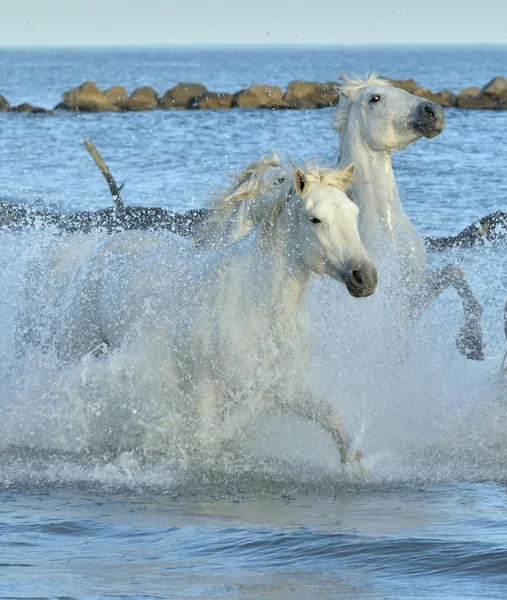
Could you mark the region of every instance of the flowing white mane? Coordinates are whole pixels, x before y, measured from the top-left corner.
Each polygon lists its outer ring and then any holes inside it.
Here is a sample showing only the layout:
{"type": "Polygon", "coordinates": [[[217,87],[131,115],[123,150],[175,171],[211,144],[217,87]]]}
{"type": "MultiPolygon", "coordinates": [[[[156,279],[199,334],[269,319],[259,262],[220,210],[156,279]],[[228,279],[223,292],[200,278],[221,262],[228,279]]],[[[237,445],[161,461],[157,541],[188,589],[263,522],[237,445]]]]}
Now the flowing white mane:
{"type": "Polygon", "coordinates": [[[343,75],[340,76],[341,85],[339,89],[339,100],[338,107],[335,113],[333,127],[338,133],[343,130],[348,122],[351,106],[357,99],[360,93],[365,89],[376,86],[388,87],[393,85],[388,81],[379,77],[374,73],[368,75],[363,79],[354,75],[349,76],[343,75]]]}
{"type": "Polygon", "coordinates": [[[317,167],[313,161],[307,161],[301,168],[305,175],[306,180],[310,183],[320,184],[324,187],[333,187],[346,192],[350,184],[350,173],[330,167],[317,167]]]}
{"type": "Polygon", "coordinates": [[[277,154],[273,151],[271,156],[265,156],[247,166],[245,170],[238,174],[231,185],[225,189],[218,192],[214,197],[212,201],[212,210],[220,215],[222,218],[227,216],[234,207],[235,203],[251,197],[253,193],[257,193],[259,190],[260,183],[256,176],[261,174],[269,167],[282,167],[282,164],[277,154]]]}
{"type": "Polygon", "coordinates": [[[239,207],[241,203],[250,201],[268,191],[266,190],[260,176],[269,168],[281,168],[282,164],[277,154],[273,151],[270,156],[265,156],[249,164],[241,173],[237,174],[230,186],[220,191],[213,196],[211,206],[211,213],[204,223],[194,240],[196,246],[202,243],[208,238],[219,235],[229,236],[223,228],[227,227],[227,223],[232,223],[234,211],[239,207]]]}

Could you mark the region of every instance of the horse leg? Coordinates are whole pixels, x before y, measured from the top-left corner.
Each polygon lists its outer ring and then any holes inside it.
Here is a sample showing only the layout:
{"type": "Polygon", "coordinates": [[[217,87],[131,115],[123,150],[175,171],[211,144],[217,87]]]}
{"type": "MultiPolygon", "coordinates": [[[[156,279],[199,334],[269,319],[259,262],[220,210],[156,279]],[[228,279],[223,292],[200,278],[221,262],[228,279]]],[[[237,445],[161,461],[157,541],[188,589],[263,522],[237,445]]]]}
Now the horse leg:
{"type": "Polygon", "coordinates": [[[462,302],[465,322],[461,328],[456,343],[459,351],[469,359],[478,360],[484,360],[481,319],[483,310],[480,304],[475,297],[465,277],[463,270],[455,265],[450,264],[427,274],[422,284],[417,290],[417,297],[414,302],[414,307],[422,310],[436,299],[444,290],[450,286],[454,287],[462,302]]]}
{"type": "Polygon", "coordinates": [[[283,414],[291,414],[306,420],[317,423],[321,427],[330,434],[339,452],[342,465],[344,466],[350,463],[359,462],[362,456],[360,451],[353,450],[351,438],[342,420],[336,413],[328,401],[316,394],[310,391],[305,391],[295,402],[289,403],[284,402],[281,406],[283,414]]]}

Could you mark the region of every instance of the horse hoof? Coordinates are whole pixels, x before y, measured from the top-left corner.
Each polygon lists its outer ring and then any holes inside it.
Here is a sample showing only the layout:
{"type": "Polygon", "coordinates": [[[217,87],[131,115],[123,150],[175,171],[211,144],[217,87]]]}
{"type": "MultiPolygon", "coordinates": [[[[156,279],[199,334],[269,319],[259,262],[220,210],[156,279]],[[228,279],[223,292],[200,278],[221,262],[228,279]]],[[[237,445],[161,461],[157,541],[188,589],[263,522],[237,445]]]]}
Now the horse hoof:
{"type": "Polygon", "coordinates": [[[349,462],[354,463],[359,462],[362,460],[363,456],[362,452],[359,450],[355,450],[348,455],[346,461],[349,462]]]}
{"type": "Polygon", "coordinates": [[[478,342],[470,344],[470,340],[464,340],[458,339],[456,342],[459,351],[467,358],[471,360],[484,360],[484,353],[482,349],[482,344],[478,342]]]}
{"type": "Polygon", "coordinates": [[[360,451],[355,451],[349,455],[346,461],[342,463],[342,468],[347,477],[357,480],[357,479],[362,480],[367,476],[368,472],[366,468],[361,464],[362,454],[360,451]]]}
{"type": "Polygon", "coordinates": [[[479,361],[483,361],[485,357],[481,345],[472,345],[460,344],[458,340],[457,345],[460,353],[464,355],[467,359],[479,361]]]}
{"type": "Polygon", "coordinates": [[[485,358],[483,350],[483,345],[481,337],[468,335],[464,333],[460,333],[456,341],[457,346],[459,351],[467,358],[471,360],[476,360],[481,361],[485,358]]]}
{"type": "Polygon", "coordinates": [[[483,361],[485,357],[483,352],[482,350],[478,350],[474,351],[475,350],[469,350],[469,352],[465,355],[467,359],[479,361],[483,361]]]}
{"type": "Polygon", "coordinates": [[[341,462],[343,468],[349,467],[354,468],[361,465],[361,461],[363,457],[361,450],[354,450],[347,453],[345,457],[341,462]]]}

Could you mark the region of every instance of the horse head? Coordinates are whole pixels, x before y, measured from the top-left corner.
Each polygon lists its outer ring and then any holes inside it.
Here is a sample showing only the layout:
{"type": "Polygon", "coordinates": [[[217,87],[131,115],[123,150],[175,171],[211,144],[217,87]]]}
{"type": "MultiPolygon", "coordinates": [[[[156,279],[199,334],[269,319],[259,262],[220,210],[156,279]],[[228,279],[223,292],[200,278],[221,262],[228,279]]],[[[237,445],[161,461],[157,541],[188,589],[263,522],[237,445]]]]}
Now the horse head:
{"type": "Polygon", "coordinates": [[[350,294],[355,297],[369,296],[374,292],[377,284],[377,273],[361,242],[358,229],[358,208],[347,194],[347,189],[353,179],[354,164],[341,171],[310,167],[296,168],[293,174],[292,188],[286,197],[276,203],[270,221],[271,225],[278,219],[284,220],[282,214],[287,212],[294,248],[284,248],[288,254],[295,253],[307,270],[319,274],[325,274],[345,284],[350,294]]]}
{"type": "Polygon", "coordinates": [[[376,151],[392,152],[402,150],[422,137],[431,138],[440,134],[446,125],[442,107],[435,103],[409,93],[393,86],[388,81],[372,75],[365,79],[342,77],[339,106],[335,115],[334,129],[342,134],[347,130],[350,137],[352,127],[368,147],[376,151]]]}

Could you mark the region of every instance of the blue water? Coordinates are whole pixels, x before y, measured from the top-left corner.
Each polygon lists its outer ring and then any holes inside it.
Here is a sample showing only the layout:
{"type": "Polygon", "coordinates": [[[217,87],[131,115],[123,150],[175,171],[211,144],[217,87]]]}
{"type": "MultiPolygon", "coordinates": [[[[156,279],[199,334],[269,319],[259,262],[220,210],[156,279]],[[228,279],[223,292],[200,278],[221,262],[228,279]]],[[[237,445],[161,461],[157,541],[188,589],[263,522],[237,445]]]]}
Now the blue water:
{"type": "Polygon", "coordinates": [[[311,81],[336,81],[340,73],[350,71],[364,74],[368,70],[397,79],[414,78],[419,85],[438,91],[445,88],[456,92],[470,86],[482,86],[505,70],[505,46],[423,47],[358,47],[350,48],[337,46],[329,48],[275,47],[219,49],[208,48],[94,49],[0,49],[0,76],[2,83],[1,93],[13,104],[25,101],[51,108],[61,100],[61,93],[88,80],[95,81],[100,88],[123,84],[130,93],[135,88],[150,85],[161,94],[181,81],[200,82],[213,91],[234,92],[254,84],[269,84],[284,87],[293,80],[301,79],[311,81]]]}
{"type": "MultiPolygon", "coordinates": [[[[193,470],[165,452],[164,430],[156,420],[143,423],[156,437],[135,443],[139,421],[125,410],[140,392],[128,377],[129,361],[117,365],[117,379],[105,381],[92,364],[82,364],[64,375],[45,370],[45,364],[34,364],[26,389],[11,388],[13,321],[26,262],[52,244],[53,233],[41,232],[3,233],[0,242],[1,309],[0,314],[0,411],[3,419],[0,447],[0,598],[158,598],[275,599],[338,598],[413,599],[507,598],[507,459],[506,386],[498,372],[505,345],[501,322],[507,275],[505,247],[449,253],[444,259],[457,261],[465,270],[485,309],[486,361],[477,365],[456,354],[452,338],[461,314],[452,294],[447,293],[412,335],[423,342],[411,358],[390,365],[390,347],[380,344],[369,352],[374,361],[350,376],[330,367],[361,346],[361,338],[324,348],[327,362],[314,368],[328,388],[340,390],[345,418],[360,439],[369,473],[365,481],[336,477],[337,460],[330,441],[317,429],[287,422],[260,422],[237,444],[244,454],[193,470]],[[81,439],[96,434],[104,423],[132,434],[133,448],[119,454],[82,449],[81,439]],[[100,417],[93,406],[104,397],[116,399],[100,417]],[[17,436],[22,441],[14,448],[4,444],[17,436]]],[[[1,113],[0,197],[29,205],[67,210],[97,209],[111,204],[106,185],[81,142],[91,137],[124,189],[125,202],[179,209],[206,206],[213,191],[226,184],[231,173],[273,148],[296,159],[318,156],[331,164],[336,158],[338,141],[331,129],[332,109],[317,111],[168,112],[88,115],[58,114],[51,118],[1,113]]],[[[61,92],[90,78],[100,85],[153,86],[161,93],[179,81],[198,81],[217,91],[233,91],[257,82],[286,86],[292,79],[335,80],[342,70],[375,71],[396,78],[414,77],[422,86],[457,90],[506,74],[507,48],[378,48],[246,49],[0,50],[0,92],[12,103],[27,101],[49,107],[59,102],[61,92]]],[[[488,212],[507,209],[506,112],[447,110],[447,128],[437,139],[420,141],[394,158],[402,204],[418,229],[425,234],[451,234],[488,212]]],[[[140,390],[146,403],[160,403],[155,381],[140,390]]],[[[336,326],[325,321],[314,328],[336,326]]]]}
{"type": "Polygon", "coordinates": [[[2,528],[2,598],[38,597],[61,598],[263,598],[375,598],[404,599],[421,598],[505,598],[506,574],[505,528],[499,527],[506,506],[504,489],[490,484],[479,486],[453,484],[445,486],[406,487],[369,493],[346,492],[326,498],[312,496],[288,499],[185,499],[147,495],[104,497],[92,492],[3,493],[2,519],[13,524],[2,528]]]}

